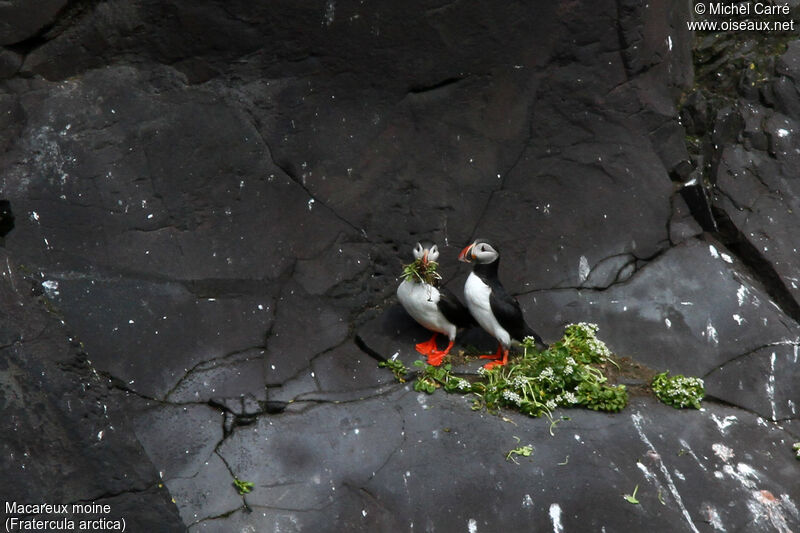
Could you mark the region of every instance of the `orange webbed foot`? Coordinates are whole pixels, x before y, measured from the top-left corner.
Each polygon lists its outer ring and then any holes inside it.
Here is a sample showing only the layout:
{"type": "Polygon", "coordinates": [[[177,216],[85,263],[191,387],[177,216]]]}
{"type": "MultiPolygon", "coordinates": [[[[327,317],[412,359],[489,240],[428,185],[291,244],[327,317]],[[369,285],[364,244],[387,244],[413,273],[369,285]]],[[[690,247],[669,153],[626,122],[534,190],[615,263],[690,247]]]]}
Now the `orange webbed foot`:
{"type": "Polygon", "coordinates": [[[428,354],[427,363],[432,366],[440,366],[446,354],[439,352],[435,352],[437,353],[432,353],[428,354]]]}
{"type": "Polygon", "coordinates": [[[455,341],[450,341],[448,345],[444,350],[440,350],[436,349],[428,353],[428,364],[434,366],[440,366],[445,356],[449,355],[449,352],[453,345],[455,341]]]}
{"type": "Polygon", "coordinates": [[[490,370],[495,367],[499,366],[503,366],[507,364],[508,356],[508,350],[503,348],[502,345],[499,345],[496,354],[489,356],[480,356],[483,358],[490,358],[495,360],[484,365],[484,369],[490,370]]]}
{"type": "Polygon", "coordinates": [[[415,345],[416,350],[420,353],[424,355],[428,355],[437,350],[436,338],[437,334],[435,332],[432,337],[428,341],[421,343],[415,345]]]}

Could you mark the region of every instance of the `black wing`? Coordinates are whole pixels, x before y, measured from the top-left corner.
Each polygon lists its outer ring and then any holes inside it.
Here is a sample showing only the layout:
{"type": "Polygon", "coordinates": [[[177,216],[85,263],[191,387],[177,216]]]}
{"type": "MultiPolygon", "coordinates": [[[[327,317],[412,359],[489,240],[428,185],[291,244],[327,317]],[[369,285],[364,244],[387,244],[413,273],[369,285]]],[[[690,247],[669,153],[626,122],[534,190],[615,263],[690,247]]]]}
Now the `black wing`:
{"type": "Polygon", "coordinates": [[[506,292],[502,286],[498,283],[491,286],[490,303],[491,309],[501,326],[507,330],[513,339],[520,341],[525,337],[529,336],[534,338],[537,344],[541,346],[546,346],[542,339],[526,322],[522,311],[518,301],[506,292]]]}
{"type": "Polygon", "coordinates": [[[455,325],[460,328],[468,327],[475,324],[474,320],[468,310],[448,288],[444,287],[438,287],[440,296],[438,304],[439,308],[446,319],[455,325]]]}

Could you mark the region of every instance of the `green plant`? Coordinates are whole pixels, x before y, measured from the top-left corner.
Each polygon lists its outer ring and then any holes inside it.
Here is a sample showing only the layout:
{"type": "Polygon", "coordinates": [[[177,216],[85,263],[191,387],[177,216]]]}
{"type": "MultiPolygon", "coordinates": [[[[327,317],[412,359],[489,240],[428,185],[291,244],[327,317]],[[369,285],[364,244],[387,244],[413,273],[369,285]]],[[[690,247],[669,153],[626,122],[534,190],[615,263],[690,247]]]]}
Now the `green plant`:
{"type": "MultiPolygon", "coordinates": [[[[506,455],[506,460],[514,462],[515,464],[519,464],[513,455],[517,455],[525,457],[531,456],[534,450],[533,445],[527,444],[529,445],[519,446],[516,448],[509,451],[506,455]]],[[[513,437],[517,442],[518,445],[520,442],[520,438],[516,436],[513,437]]]]}
{"type": "Polygon", "coordinates": [[[800,442],[798,442],[793,444],[793,450],[795,453],[795,455],[796,459],[800,460],[800,442]]]}
{"type": "Polygon", "coordinates": [[[700,402],[704,396],[703,380],[696,377],[686,377],[682,375],[677,375],[670,377],[668,371],[655,375],[652,381],[651,388],[660,401],[675,408],[681,408],[692,407],[696,409],[700,409],[700,402]]]}
{"type": "Polygon", "coordinates": [[[434,285],[441,279],[441,275],[437,272],[438,268],[438,263],[434,261],[429,261],[423,264],[422,259],[416,259],[415,261],[403,267],[402,279],[406,281],[423,282],[434,285]]]}
{"type": "Polygon", "coordinates": [[[638,484],[637,484],[634,489],[633,493],[631,494],[626,494],[622,497],[631,504],[639,504],[638,498],[637,500],[636,498],[636,494],[638,490],[638,484]]]}
{"type": "Polygon", "coordinates": [[[414,366],[422,369],[421,373],[418,377],[414,385],[414,390],[431,394],[438,388],[441,387],[448,392],[470,392],[472,389],[470,382],[451,373],[452,367],[449,363],[438,367],[427,364],[420,360],[414,361],[414,366]]]}
{"type": "Polygon", "coordinates": [[[395,358],[384,361],[378,363],[378,366],[388,368],[391,370],[395,377],[400,383],[404,383],[406,381],[405,377],[408,373],[408,370],[401,360],[395,358]]]}
{"type": "Polygon", "coordinates": [[[613,362],[610,358],[612,354],[605,343],[598,339],[596,335],[600,328],[595,324],[582,322],[577,324],[571,324],[567,326],[563,337],[556,345],[560,344],[567,348],[573,356],[579,358],[581,362],[588,364],[594,363],[613,362]]]}
{"type": "MultiPolygon", "coordinates": [[[[532,338],[524,339],[522,356],[513,357],[508,364],[488,370],[480,368],[478,380],[469,381],[453,374],[451,364],[434,367],[420,360],[413,364],[418,369],[414,390],[431,394],[439,387],[448,392],[473,393],[476,397],[472,407],[476,411],[484,408],[495,413],[501,408],[512,408],[530,416],[547,416],[551,421],[551,435],[558,420],[551,418],[552,411],[558,407],[572,407],[583,406],[593,410],[616,412],[627,406],[628,394],[624,385],[610,386],[602,370],[607,364],[616,364],[611,358],[611,351],[596,337],[597,325],[581,323],[567,325],[563,338],[544,351],[538,351],[532,338]]],[[[392,370],[398,380],[403,381],[408,371],[401,362],[389,360],[378,365],[392,370]]]]}
{"type": "Polygon", "coordinates": [[[233,484],[236,489],[240,495],[243,495],[251,492],[254,487],[254,483],[246,481],[239,480],[238,478],[234,478],[233,484]]]}
{"type": "Polygon", "coordinates": [[[491,411],[501,407],[511,407],[531,416],[549,416],[557,406],[567,407],[584,406],[590,409],[615,412],[625,407],[628,397],[624,385],[610,386],[606,384],[607,379],[595,364],[612,363],[610,349],[596,337],[597,325],[582,323],[567,326],[563,338],[544,351],[538,352],[533,338],[526,338],[523,342],[523,355],[505,366],[479,372],[486,381],[473,383],[473,390],[478,396],[476,407],[484,406],[491,411]]]}
{"type": "Polygon", "coordinates": [[[582,401],[582,405],[592,410],[599,411],[617,412],[623,409],[627,403],[627,393],[624,385],[619,385],[614,387],[605,385],[601,382],[593,382],[587,381],[579,384],[577,389],[582,401]]]}

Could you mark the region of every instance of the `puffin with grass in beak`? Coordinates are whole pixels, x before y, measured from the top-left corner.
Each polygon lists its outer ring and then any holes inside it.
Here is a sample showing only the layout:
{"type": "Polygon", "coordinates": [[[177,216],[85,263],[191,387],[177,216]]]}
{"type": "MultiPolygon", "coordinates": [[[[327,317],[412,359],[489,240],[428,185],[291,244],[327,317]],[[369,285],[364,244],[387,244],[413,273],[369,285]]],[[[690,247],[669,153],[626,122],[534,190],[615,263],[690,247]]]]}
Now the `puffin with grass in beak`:
{"type": "Polygon", "coordinates": [[[397,295],[402,307],[421,325],[434,333],[428,341],[416,345],[416,350],[427,357],[428,364],[438,366],[453,347],[458,328],[467,326],[473,323],[470,314],[460,301],[445,287],[437,287],[440,276],[436,271],[439,254],[437,245],[430,241],[424,240],[417,243],[412,251],[416,262],[407,266],[403,275],[404,279],[397,289],[397,295]],[[439,350],[436,341],[437,334],[447,335],[449,343],[444,350],[439,350]]]}
{"type": "Polygon", "coordinates": [[[466,281],[464,288],[464,294],[467,306],[471,314],[478,324],[498,341],[498,348],[496,354],[480,356],[483,358],[495,360],[485,365],[487,369],[507,364],[509,350],[512,340],[521,341],[526,337],[533,337],[538,348],[543,349],[548,347],[526,322],[518,301],[506,291],[499,280],[498,273],[500,254],[487,240],[478,239],[462,250],[459,256],[460,261],[475,264],[466,281]]]}

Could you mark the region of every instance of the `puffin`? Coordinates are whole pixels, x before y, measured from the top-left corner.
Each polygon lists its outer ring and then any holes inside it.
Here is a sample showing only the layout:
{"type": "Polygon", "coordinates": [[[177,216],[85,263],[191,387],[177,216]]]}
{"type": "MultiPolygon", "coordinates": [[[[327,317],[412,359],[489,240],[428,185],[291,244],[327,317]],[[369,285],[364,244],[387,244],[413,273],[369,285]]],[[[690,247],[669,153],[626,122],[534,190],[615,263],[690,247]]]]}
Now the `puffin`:
{"type": "Polygon", "coordinates": [[[461,251],[458,260],[464,262],[475,264],[464,285],[464,295],[467,306],[472,316],[478,324],[498,341],[498,348],[496,354],[480,356],[482,358],[494,360],[483,367],[489,369],[507,364],[509,350],[512,340],[521,341],[526,337],[533,337],[538,348],[543,349],[547,348],[541,337],[526,323],[518,301],[505,290],[498,277],[500,254],[489,242],[483,239],[477,239],[461,251]]]}
{"type": "MultiPolygon", "coordinates": [[[[418,279],[404,279],[397,288],[397,296],[403,308],[421,325],[434,333],[428,341],[415,345],[416,350],[427,357],[428,364],[438,366],[453,347],[458,328],[467,326],[473,323],[469,312],[453,293],[445,287],[437,287],[436,279],[431,283],[418,279]],[[447,335],[449,342],[444,350],[438,350],[436,338],[438,334],[447,335]]],[[[414,260],[420,260],[424,267],[438,259],[439,253],[437,245],[430,241],[423,240],[415,244],[413,250],[414,260]]]]}

